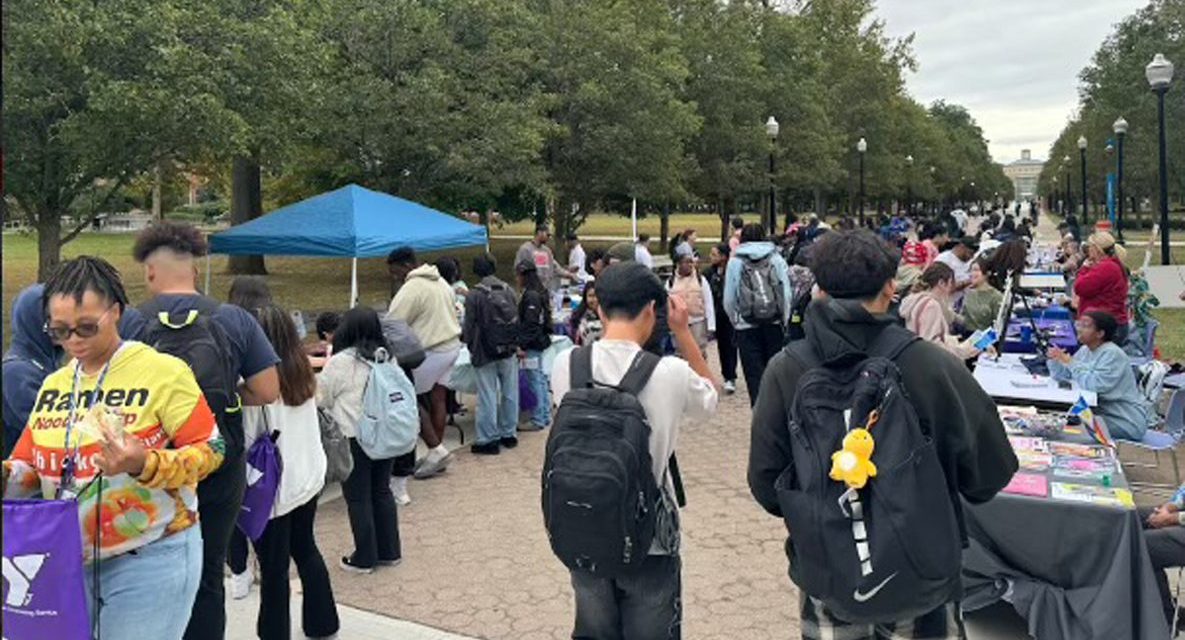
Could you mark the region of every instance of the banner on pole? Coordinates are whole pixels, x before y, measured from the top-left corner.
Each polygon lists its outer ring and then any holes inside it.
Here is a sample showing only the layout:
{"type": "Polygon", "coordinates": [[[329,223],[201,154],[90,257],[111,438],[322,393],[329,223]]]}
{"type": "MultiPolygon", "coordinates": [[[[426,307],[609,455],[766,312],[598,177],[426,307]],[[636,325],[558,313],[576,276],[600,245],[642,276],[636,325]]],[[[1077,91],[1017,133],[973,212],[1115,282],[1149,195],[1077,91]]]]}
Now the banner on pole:
{"type": "Polygon", "coordinates": [[[1116,212],[1117,210],[1115,197],[1116,191],[1116,174],[1112,173],[1107,174],[1106,190],[1107,210],[1109,219],[1114,226],[1116,223],[1116,212]]]}

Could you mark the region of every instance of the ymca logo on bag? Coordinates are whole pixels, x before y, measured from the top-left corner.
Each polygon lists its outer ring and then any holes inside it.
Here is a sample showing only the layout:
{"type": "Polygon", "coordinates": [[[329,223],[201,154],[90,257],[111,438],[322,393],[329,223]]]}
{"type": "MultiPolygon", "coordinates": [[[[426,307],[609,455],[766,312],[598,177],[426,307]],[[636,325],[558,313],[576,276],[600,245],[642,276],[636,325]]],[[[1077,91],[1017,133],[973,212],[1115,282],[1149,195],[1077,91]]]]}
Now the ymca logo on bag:
{"type": "Polygon", "coordinates": [[[3,576],[8,588],[4,601],[5,605],[15,607],[26,607],[33,598],[32,585],[49,554],[45,553],[24,555],[12,558],[4,557],[2,561],[3,576]]]}
{"type": "Polygon", "coordinates": [[[377,460],[387,459],[408,453],[415,448],[419,432],[419,415],[414,386],[402,369],[390,361],[386,349],[378,348],[373,362],[359,357],[370,369],[362,400],[362,410],[357,426],[357,442],[369,458],[377,460]]]}

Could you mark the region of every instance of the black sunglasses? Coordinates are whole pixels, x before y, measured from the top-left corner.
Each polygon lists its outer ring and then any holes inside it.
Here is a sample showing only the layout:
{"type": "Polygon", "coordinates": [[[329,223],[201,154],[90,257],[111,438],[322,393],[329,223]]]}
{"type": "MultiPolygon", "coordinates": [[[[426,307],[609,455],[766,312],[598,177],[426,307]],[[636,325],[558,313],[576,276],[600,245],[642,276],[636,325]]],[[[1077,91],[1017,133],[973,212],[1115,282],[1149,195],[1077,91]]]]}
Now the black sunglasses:
{"type": "Polygon", "coordinates": [[[55,342],[61,343],[67,341],[72,334],[84,339],[91,338],[95,336],[99,333],[102,321],[106,318],[113,306],[112,306],[100,317],[98,321],[90,322],[81,322],[76,327],[60,326],[51,326],[47,322],[43,329],[50,337],[55,342]]]}

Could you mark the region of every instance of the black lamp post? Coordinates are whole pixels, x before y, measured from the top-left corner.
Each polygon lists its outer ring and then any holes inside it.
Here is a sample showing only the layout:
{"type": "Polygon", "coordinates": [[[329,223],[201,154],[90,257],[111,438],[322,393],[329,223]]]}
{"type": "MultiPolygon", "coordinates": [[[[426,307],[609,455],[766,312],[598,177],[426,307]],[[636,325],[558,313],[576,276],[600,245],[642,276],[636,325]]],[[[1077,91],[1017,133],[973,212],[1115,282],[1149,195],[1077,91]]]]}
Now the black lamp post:
{"type": "Polygon", "coordinates": [[[768,230],[771,236],[776,234],[776,202],[775,179],[775,147],[776,141],[779,131],[779,124],[773,116],[770,116],[765,125],[767,134],[770,140],[769,169],[769,209],[768,230]]]}
{"type": "Polygon", "coordinates": [[[1053,197],[1050,208],[1051,211],[1057,210],[1060,211],[1061,203],[1061,195],[1058,183],[1058,176],[1054,175],[1051,180],[1052,183],[1053,197]]]}
{"type": "Polygon", "coordinates": [[[1162,265],[1170,265],[1170,234],[1168,214],[1167,152],[1164,99],[1172,79],[1174,66],[1159,52],[1146,67],[1146,77],[1151,88],[1158,95],[1159,151],[1159,195],[1161,238],[1161,253],[1162,265]]]}
{"type": "Polygon", "coordinates": [[[1089,198],[1087,194],[1086,161],[1087,140],[1084,136],[1080,136],[1077,142],[1080,153],[1081,183],[1081,191],[1083,203],[1083,211],[1082,222],[1086,223],[1089,219],[1089,198]]]}
{"type": "Polygon", "coordinates": [[[856,146],[859,158],[859,202],[858,221],[860,229],[864,227],[864,211],[865,189],[864,166],[864,157],[867,150],[867,142],[862,136],[858,141],[856,146]]]}
{"type": "Polygon", "coordinates": [[[1063,157],[1063,167],[1065,171],[1066,199],[1066,204],[1068,211],[1068,215],[1072,215],[1076,217],[1076,208],[1072,199],[1072,184],[1069,171],[1071,159],[1068,154],[1063,157]]]}
{"type": "Polygon", "coordinates": [[[1117,239],[1120,244],[1125,244],[1123,232],[1124,194],[1123,189],[1124,167],[1124,142],[1126,133],[1128,129],[1128,122],[1121,116],[1113,125],[1113,130],[1117,137],[1117,208],[1116,215],[1117,239]]]}
{"type": "Polygon", "coordinates": [[[907,155],[905,159],[907,175],[907,184],[906,205],[907,215],[912,216],[912,168],[914,160],[913,155],[907,155]]]}

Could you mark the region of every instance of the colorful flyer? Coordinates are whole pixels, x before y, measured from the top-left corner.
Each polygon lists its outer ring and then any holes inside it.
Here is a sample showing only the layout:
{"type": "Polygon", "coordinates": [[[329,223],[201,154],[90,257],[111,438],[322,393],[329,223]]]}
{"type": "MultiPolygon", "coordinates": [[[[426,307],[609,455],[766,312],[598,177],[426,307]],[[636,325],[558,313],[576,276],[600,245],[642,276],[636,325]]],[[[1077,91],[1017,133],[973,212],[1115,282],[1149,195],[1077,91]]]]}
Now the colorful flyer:
{"type": "Polygon", "coordinates": [[[1020,468],[1027,471],[1047,471],[1053,465],[1054,459],[1053,455],[1045,452],[1029,451],[1014,451],[1018,460],[1020,468]]]}
{"type": "Polygon", "coordinates": [[[1134,508],[1134,500],[1130,491],[1126,489],[1073,483],[1053,482],[1052,486],[1052,499],[1081,502],[1105,506],[1134,508]]]}
{"type": "Polygon", "coordinates": [[[1045,498],[1048,494],[1048,483],[1047,479],[1044,475],[1031,473],[1017,472],[1013,477],[1011,481],[1002,491],[1006,493],[1045,498]]]}
{"type": "Polygon", "coordinates": [[[1050,444],[1044,438],[1034,437],[1017,436],[1013,435],[1008,437],[1014,451],[1018,452],[1023,451],[1048,452],[1050,444]]]}
{"type": "Polygon", "coordinates": [[[1056,455],[1081,458],[1112,458],[1113,454],[1110,448],[1104,446],[1059,442],[1051,442],[1049,445],[1049,450],[1056,455]]]}

